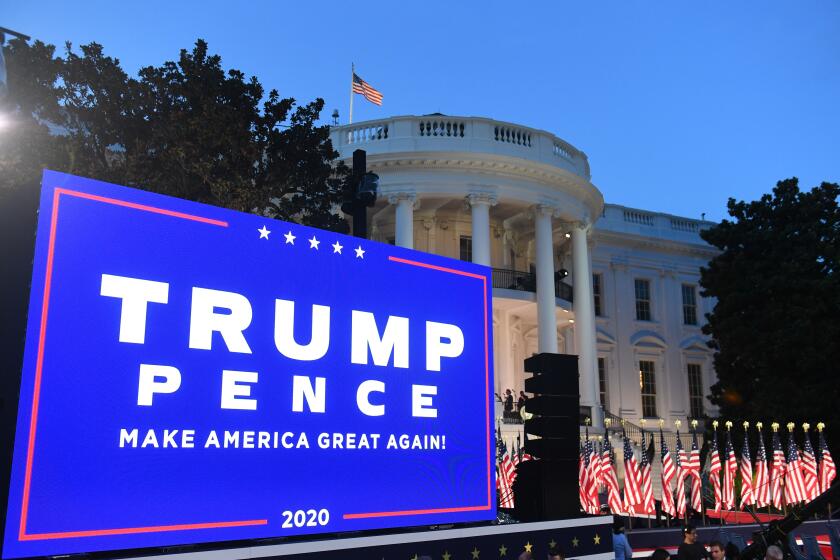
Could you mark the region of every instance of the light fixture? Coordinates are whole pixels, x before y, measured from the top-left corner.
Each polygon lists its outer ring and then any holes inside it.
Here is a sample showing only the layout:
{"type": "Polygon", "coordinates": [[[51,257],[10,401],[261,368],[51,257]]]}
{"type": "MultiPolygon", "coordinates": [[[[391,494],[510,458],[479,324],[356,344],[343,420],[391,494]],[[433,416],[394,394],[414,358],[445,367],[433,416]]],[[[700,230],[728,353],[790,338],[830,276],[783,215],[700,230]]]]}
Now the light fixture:
{"type": "Polygon", "coordinates": [[[571,232],[566,232],[565,234],[565,238],[567,239],[571,238],[571,232]]]}

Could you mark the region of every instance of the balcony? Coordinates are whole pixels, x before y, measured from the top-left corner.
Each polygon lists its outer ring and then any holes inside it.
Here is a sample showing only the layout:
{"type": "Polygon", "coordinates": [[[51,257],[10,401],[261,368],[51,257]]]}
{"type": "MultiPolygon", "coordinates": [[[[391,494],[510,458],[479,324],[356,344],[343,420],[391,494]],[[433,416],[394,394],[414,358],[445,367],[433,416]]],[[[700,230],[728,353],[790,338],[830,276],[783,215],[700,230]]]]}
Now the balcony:
{"type": "MultiPolygon", "coordinates": [[[[494,268],[492,272],[493,286],[495,288],[516,290],[530,292],[536,292],[536,276],[534,273],[503,269],[496,269],[494,268]]],[[[555,296],[561,299],[571,302],[573,301],[573,291],[572,286],[564,282],[560,278],[555,278],[555,296]]]]}
{"type": "Polygon", "coordinates": [[[480,117],[454,117],[438,114],[422,116],[402,116],[333,127],[331,131],[331,141],[343,158],[349,158],[353,150],[360,148],[366,150],[369,155],[402,153],[469,152],[495,156],[504,156],[528,160],[535,163],[561,168],[588,181],[591,177],[587,156],[569,143],[546,131],[480,117]]]}

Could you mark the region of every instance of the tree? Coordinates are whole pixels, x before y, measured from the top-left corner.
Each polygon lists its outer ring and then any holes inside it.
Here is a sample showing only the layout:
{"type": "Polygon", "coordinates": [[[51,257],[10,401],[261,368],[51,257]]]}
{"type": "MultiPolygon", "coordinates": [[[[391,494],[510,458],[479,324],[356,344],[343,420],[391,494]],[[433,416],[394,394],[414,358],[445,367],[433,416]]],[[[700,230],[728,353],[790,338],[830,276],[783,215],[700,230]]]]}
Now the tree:
{"type": "Polygon", "coordinates": [[[346,221],[335,211],[342,199],[342,184],[348,173],[329,140],[329,127],[316,124],[323,106],[322,98],[298,107],[293,98],[281,98],[275,89],[266,94],[257,77],[247,78],[240,70],[223,70],[220,56],[208,54],[207,44],[199,39],[192,51],[181,50],[178,61],[141,69],[136,79],[128,76],[117,59],[107,56],[100,44],[83,45],[77,53],[68,43],[64,57],[55,57],[54,46],[14,40],[5,48],[9,73],[9,93],[2,109],[14,116],[13,132],[0,141],[0,191],[38,184],[41,170],[45,167],[189,199],[338,231],[347,231],[346,221]]]}
{"type": "Polygon", "coordinates": [[[840,185],[825,182],[808,192],[801,192],[796,177],[779,182],[773,192],[751,202],[728,200],[728,213],[734,220],[727,220],[701,233],[702,238],[721,251],[701,272],[702,295],[716,298],[717,302],[703,331],[712,337],[710,345],[715,351],[714,361],[719,381],[712,386],[710,400],[720,407],[723,417],[785,422],[824,421],[828,426],[827,434],[836,448],[840,442],[840,408],[836,399],[840,369],[840,209],[838,205],[840,185]]]}

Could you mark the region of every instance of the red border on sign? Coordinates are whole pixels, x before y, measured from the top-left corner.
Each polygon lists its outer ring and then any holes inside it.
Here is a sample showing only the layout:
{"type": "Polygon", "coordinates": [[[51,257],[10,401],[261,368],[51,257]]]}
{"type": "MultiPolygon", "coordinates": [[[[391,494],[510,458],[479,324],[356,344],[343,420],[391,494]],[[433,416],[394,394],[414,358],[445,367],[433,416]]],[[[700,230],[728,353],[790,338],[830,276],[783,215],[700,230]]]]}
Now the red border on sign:
{"type": "Polygon", "coordinates": [[[44,533],[26,533],[26,524],[28,515],[38,411],[49,303],[51,287],[60,196],[64,194],[90,200],[222,227],[229,227],[227,222],[97,195],[61,188],[54,189],[44,286],[35,373],[24,481],[19,533],[18,537],[19,541],[46,540],[52,539],[131,534],[200,529],[266,525],[268,520],[247,520],[139,527],[44,533]]]}
{"type": "Polygon", "coordinates": [[[344,514],[343,519],[353,519],[401,516],[488,510],[492,508],[491,465],[490,459],[491,455],[490,442],[490,421],[489,402],[487,398],[489,394],[489,335],[487,289],[487,276],[393,256],[388,256],[389,261],[421,267],[443,272],[474,278],[482,280],[484,308],[485,368],[485,393],[486,433],[487,453],[486,457],[488,469],[487,474],[487,505],[429,509],[344,514]]]}

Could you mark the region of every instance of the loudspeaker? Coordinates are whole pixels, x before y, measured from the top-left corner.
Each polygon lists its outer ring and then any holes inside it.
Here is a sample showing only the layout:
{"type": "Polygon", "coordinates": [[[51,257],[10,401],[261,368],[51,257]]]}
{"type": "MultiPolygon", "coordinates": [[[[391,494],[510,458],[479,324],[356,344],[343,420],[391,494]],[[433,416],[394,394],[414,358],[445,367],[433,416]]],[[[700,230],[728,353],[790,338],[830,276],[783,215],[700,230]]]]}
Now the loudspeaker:
{"type": "MultiPolygon", "coordinates": [[[[538,374],[548,372],[561,377],[571,376],[576,380],[578,373],[578,355],[546,353],[540,353],[526,359],[524,363],[526,372],[538,374]]],[[[577,387],[577,381],[574,381],[575,387],[577,387]]]]}
{"type": "Polygon", "coordinates": [[[525,410],[533,416],[524,422],[525,441],[524,450],[535,460],[520,462],[517,466],[517,477],[513,487],[515,498],[515,515],[521,521],[533,521],[574,517],[580,515],[577,477],[580,434],[579,428],[580,422],[578,356],[542,353],[525,360],[525,370],[534,374],[531,378],[525,380],[525,391],[535,395],[526,401],[525,410]]]}
{"type": "Polygon", "coordinates": [[[522,462],[517,466],[517,477],[513,484],[515,496],[515,515],[518,520],[526,522],[580,517],[577,481],[577,458],[571,460],[567,459],[555,460],[540,459],[522,462]]]}

